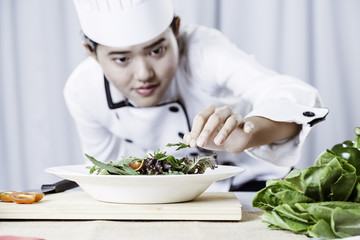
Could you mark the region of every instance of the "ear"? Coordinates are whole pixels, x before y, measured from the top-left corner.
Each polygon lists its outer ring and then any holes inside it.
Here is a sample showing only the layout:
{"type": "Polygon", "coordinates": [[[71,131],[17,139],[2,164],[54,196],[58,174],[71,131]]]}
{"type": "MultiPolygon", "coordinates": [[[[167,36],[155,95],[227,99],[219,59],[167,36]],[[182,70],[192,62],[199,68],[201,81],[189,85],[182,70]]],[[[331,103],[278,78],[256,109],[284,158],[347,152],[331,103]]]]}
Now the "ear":
{"type": "Polygon", "coordinates": [[[96,59],[97,59],[97,56],[95,51],[92,51],[92,50],[88,44],[87,45],[86,41],[83,41],[82,43],[85,48],[86,51],[88,55],[96,59]]]}
{"type": "Polygon", "coordinates": [[[175,37],[176,36],[178,36],[179,31],[180,27],[180,23],[181,21],[180,17],[176,17],[175,21],[176,27],[175,37]]]}

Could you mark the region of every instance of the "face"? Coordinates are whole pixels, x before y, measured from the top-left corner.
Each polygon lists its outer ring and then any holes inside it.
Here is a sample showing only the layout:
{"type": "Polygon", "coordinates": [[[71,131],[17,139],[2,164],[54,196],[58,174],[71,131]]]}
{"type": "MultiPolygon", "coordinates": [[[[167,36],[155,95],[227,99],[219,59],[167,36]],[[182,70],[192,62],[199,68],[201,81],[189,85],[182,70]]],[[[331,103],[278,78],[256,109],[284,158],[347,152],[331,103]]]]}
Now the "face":
{"type": "Polygon", "coordinates": [[[179,56],[176,37],[170,27],[167,30],[157,37],[147,42],[133,46],[117,48],[100,45],[97,46],[97,49],[93,56],[101,66],[107,79],[127,98],[131,100],[137,105],[141,107],[148,107],[157,105],[161,101],[175,74],[179,56]]]}

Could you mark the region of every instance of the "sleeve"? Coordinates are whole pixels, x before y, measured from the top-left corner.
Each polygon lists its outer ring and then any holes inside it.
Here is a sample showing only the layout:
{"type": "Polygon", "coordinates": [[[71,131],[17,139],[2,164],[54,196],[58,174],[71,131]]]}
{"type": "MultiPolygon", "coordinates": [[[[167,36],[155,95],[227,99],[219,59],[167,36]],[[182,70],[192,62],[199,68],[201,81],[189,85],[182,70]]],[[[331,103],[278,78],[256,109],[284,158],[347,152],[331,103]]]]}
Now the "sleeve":
{"type": "Polygon", "coordinates": [[[218,92],[222,92],[224,87],[235,96],[243,101],[247,102],[250,110],[244,113],[244,117],[255,116],[259,116],[280,122],[295,122],[302,125],[302,129],[298,136],[283,141],[245,150],[248,154],[255,158],[264,160],[280,166],[292,166],[300,160],[303,144],[313,125],[325,119],[329,109],[324,108],[321,98],[317,90],[310,85],[293,77],[279,74],[262,66],[256,62],[254,57],[246,54],[229,41],[222,35],[216,31],[207,43],[202,43],[201,54],[201,61],[206,65],[205,69],[212,69],[215,71],[204,71],[198,76],[204,80],[203,85],[211,78],[209,91],[218,92]]]}
{"type": "Polygon", "coordinates": [[[82,84],[83,77],[75,71],[69,78],[65,85],[63,93],[64,95],[65,101],[69,111],[75,122],[80,139],[82,150],[83,152],[96,158],[102,161],[107,161],[117,159],[120,145],[120,140],[107,129],[102,122],[100,116],[102,112],[99,108],[96,102],[99,102],[99,97],[96,92],[92,91],[93,87],[91,84],[91,78],[87,78],[87,85],[82,84]],[[86,85],[86,91],[82,91],[86,85]]]}

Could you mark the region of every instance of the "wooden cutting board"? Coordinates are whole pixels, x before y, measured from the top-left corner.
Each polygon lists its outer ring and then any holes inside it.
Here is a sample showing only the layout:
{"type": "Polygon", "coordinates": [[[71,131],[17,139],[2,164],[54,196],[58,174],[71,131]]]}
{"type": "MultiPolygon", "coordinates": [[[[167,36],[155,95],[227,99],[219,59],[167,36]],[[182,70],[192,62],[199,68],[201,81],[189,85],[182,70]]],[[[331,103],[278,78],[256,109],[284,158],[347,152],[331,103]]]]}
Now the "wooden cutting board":
{"type": "Polygon", "coordinates": [[[242,206],[234,193],[230,192],[206,192],[191,202],[164,204],[120,204],[97,201],[82,191],[71,191],[67,192],[47,195],[39,202],[32,204],[20,204],[0,202],[0,219],[50,219],[73,220],[194,220],[217,221],[240,221],[242,216],[242,206]]]}

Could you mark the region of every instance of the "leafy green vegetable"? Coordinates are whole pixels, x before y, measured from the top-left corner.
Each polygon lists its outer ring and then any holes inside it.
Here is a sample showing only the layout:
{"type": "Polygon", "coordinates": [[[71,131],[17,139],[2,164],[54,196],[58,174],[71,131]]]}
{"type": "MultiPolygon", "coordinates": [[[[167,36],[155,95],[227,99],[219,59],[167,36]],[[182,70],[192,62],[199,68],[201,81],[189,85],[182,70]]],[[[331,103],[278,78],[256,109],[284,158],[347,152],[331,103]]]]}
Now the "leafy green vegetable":
{"type": "MultiPolygon", "coordinates": [[[[158,149],[142,158],[128,157],[114,162],[106,163],[97,160],[89,155],[85,154],[88,159],[95,165],[89,168],[90,174],[105,174],[128,175],[149,175],[190,174],[203,174],[207,168],[216,169],[216,161],[217,155],[215,154],[208,156],[199,156],[192,159],[186,156],[180,159],[178,159],[171,155],[167,155],[165,151],[158,149]]],[[[177,147],[176,151],[190,146],[183,143],[177,143],[175,144],[169,144],[165,147],[177,147]]]]}
{"type": "MultiPolygon", "coordinates": [[[[136,174],[137,174],[136,171],[133,171],[131,170],[128,172],[129,169],[124,169],[119,166],[118,167],[109,163],[106,163],[99,161],[92,157],[86,154],[85,155],[93,164],[97,166],[101,169],[103,169],[114,174],[125,175],[131,175],[131,173],[136,174]]],[[[91,170],[90,168],[90,173],[94,173],[95,169],[96,168],[92,168],[91,170]]]]}
{"type": "Polygon", "coordinates": [[[170,147],[175,146],[179,147],[176,149],[176,151],[184,148],[188,148],[190,146],[183,143],[179,142],[180,143],[172,144],[170,143],[165,146],[170,147]]]}
{"type": "MultiPolygon", "coordinates": [[[[341,155],[331,150],[327,149],[316,159],[315,165],[302,170],[298,169],[294,169],[286,176],[284,180],[268,180],[265,188],[259,191],[253,199],[253,206],[267,211],[261,217],[263,221],[269,223],[269,228],[274,229],[285,229],[298,234],[304,234],[313,237],[328,239],[343,238],[358,235],[360,235],[360,179],[358,166],[360,165],[360,158],[355,158],[353,153],[351,160],[342,158],[341,155]]],[[[357,129],[355,142],[352,149],[359,146],[359,128],[355,128],[357,129]]],[[[345,152],[350,149],[344,149],[345,152]]]]}
{"type": "Polygon", "coordinates": [[[331,151],[335,154],[348,162],[356,168],[357,174],[359,177],[360,175],[360,161],[357,159],[360,159],[360,127],[356,127],[354,131],[355,135],[355,140],[353,141],[348,140],[338,144],[334,145],[331,149],[331,151]]]}
{"type": "Polygon", "coordinates": [[[287,204],[292,205],[299,202],[299,201],[304,202],[315,202],[313,199],[308,197],[300,191],[293,185],[288,183],[283,180],[269,180],[266,187],[257,193],[253,200],[253,206],[264,210],[269,211],[273,210],[276,206],[287,203],[287,204]]]}
{"type": "Polygon", "coordinates": [[[314,166],[301,170],[296,169],[289,173],[285,180],[290,183],[296,186],[298,190],[317,201],[327,201],[331,200],[338,201],[347,201],[351,194],[357,180],[356,173],[356,169],[346,161],[338,157],[328,150],[319,156],[314,166]]]}

